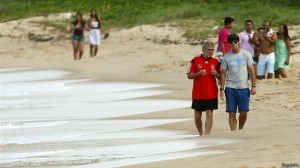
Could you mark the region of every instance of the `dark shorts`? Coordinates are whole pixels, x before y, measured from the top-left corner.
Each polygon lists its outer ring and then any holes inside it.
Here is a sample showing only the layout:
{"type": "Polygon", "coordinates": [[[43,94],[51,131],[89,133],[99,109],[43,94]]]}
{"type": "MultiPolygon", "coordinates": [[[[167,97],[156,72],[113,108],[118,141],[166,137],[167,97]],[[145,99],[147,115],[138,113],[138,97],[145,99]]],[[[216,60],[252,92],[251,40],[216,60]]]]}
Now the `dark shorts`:
{"type": "Polygon", "coordinates": [[[242,89],[228,88],[228,86],[225,90],[226,102],[226,112],[237,112],[237,108],[239,112],[248,112],[249,110],[250,95],[250,91],[248,88],[242,89]]]}
{"type": "Polygon", "coordinates": [[[77,35],[73,34],[72,38],[72,42],[76,41],[75,42],[77,41],[82,42],[84,41],[84,35],[77,35]]]}
{"type": "Polygon", "coordinates": [[[214,99],[206,100],[193,100],[192,105],[192,107],[190,107],[196,111],[203,112],[201,111],[212,110],[218,109],[218,98],[214,99]]]}

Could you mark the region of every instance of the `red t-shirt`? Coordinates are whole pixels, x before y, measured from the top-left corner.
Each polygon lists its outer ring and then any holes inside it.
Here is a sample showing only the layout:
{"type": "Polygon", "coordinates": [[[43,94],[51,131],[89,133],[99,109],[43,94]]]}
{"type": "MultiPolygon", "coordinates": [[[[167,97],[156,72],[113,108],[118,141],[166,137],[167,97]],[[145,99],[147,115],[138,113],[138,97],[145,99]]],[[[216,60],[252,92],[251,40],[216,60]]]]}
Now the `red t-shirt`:
{"type": "Polygon", "coordinates": [[[222,51],[221,44],[222,41],[224,44],[225,50],[225,54],[229,52],[231,49],[231,48],[228,42],[228,37],[230,34],[229,30],[224,27],[220,29],[218,37],[218,42],[217,51],[222,51]]]}
{"type": "Polygon", "coordinates": [[[194,79],[192,95],[192,99],[195,100],[208,100],[218,98],[218,89],[216,79],[216,77],[210,73],[213,68],[215,68],[219,74],[220,72],[220,64],[219,60],[215,58],[206,59],[201,55],[194,57],[191,62],[190,67],[187,73],[196,73],[200,71],[201,70],[206,70],[206,74],[198,77],[194,79]]]}

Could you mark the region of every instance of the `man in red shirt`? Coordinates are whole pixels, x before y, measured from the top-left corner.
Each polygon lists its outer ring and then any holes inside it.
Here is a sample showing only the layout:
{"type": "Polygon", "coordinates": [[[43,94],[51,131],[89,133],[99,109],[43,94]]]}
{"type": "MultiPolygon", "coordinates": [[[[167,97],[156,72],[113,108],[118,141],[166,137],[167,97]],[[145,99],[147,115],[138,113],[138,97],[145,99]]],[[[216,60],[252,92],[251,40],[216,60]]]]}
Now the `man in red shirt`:
{"type": "Polygon", "coordinates": [[[188,79],[194,79],[193,83],[192,100],[193,100],[192,105],[192,109],[194,109],[195,124],[200,135],[203,135],[202,122],[201,118],[203,113],[201,112],[206,111],[205,135],[209,134],[212,127],[213,119],[213,110],[218,109],[218,90],[216,78],[219,78],[220,68],[220,63],[218,59],[212,57],[214,51],[215,45],[212,41],[206,41],[202,47],[203,54],[197,56],[192,59],[189,70],[188,69],[187,75],[188,79]]]}

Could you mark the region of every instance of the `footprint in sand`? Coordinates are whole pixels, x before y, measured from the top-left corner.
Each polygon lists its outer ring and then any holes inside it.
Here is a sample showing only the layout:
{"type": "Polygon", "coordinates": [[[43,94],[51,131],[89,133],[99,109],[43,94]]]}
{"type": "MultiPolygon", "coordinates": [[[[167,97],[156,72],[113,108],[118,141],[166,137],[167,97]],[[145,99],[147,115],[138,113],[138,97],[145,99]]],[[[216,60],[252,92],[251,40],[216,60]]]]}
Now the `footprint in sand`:
{"type": "Polygon", "coordinates": [[[259,148],[258,151],[266,151],[268,149],[266,148],[259,148]]]}
{"type": "Polygon", "coordinates": [[[285,147],[289,145],[275,144],[277,145],[273,145],[274,147],[279,148],[285,147]]]}

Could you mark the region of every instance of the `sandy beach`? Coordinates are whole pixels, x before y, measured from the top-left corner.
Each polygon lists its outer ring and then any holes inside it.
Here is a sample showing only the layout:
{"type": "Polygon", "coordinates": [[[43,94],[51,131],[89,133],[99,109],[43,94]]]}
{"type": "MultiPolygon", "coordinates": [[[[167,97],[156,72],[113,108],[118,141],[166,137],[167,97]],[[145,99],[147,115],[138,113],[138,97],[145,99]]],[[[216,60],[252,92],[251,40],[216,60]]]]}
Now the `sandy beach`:
{"type": "MultiPolygon", "coordinates": [[[[145,135],[139,140],[149,143],[149,148],[162,149],[156,153],[164,153],[164,147],[168,157],[146,159],[145,163],[134,160],[114,166],[116,167],[147,168],[169,167],[212,168],[280,168],[287,164],[291,164],[299,168],[300,142],[299,134],[300,130],[300,70],[300,39],[294,38],[300,35],[300,26],[289,26],[292,39],[292,68],[288,71],[289,77],[284,79],[257,80],[257,94],[251,97],[250,110],[244,130],[231,132],[228,123],[228,115],[225,111],[225,102],[219,99],[219,109],[214,112],[214,121],[211,135],[199,137],[193,119],[193,111],[190,107],[191,99],[192,80],[187,80],[186,73],[190,61],[193,57],[201,52],[201,45],[192,45],[185,39],[181,37],[183,31],[173,27],[166,26],[147,25],[121,30],[111,30],[109,38],[101,42],[99,53],[96,57],[90,58],[89,53],[88,38],[86,38],[85,52],[81,61],[74,61],[70,35],[49,27],[43,27],[31,21],[45,18],[38,17],[22,20],[0,23],[0,49],[1,69],[18,68],[22,69],[12,69],[8,72],[2,72],[1,83],[1,101],[24,99],[34,99],[29,108],[27,102],[16,103],[11,106],[2,106],[0,116],[2,125],[12,122],[28,121],[43,122],[47,119],[46,125],[65,125],[61,129],[50,129],[47,136],[68,136],[67,132],[78,133],[87,132],[85,140],[81,136],[75,137],[76,141],[70,141],[59,140],[55,142],[43,142],[23,144],[6,141],[2,137],[13,137],[15,133],[21,136],[28,137],[44,133],[42,128],[37,133],[29,130],[12,132],[1,130],[1,167],[101,167],[101,160],[98,156],[106,155],[97,149],[104,146],[112,154],[118,154],[117,145],[121,143],[114,141],[114,137],[122,136],[122,134],[113,134],[113,131],[123,131],[125,137],[145,135]],[[18,86],[18,81],[3,81],[10,79],[9,73],[42,72],[38,80],[42,86],[53,83],[56,90],[74,88],[69,91],[56,93],[47,90],[47,95],[22,95],[18,98],[4,94],[5,87],[18,86]],[[35,163],[26,161],[29,157],[22,160],[8,162],[6,157],[15,158],[9,153],[19,153],[28,151],[42,154],[38,158],[47,160],[35,163]],[[100,129],[94,127],[104,128],[108,125],[118,125],[119,121],[127,126],[126,128],[115,128],[103,137],[89,133],[93,132],[102,133],[100,129]],[[47,159],[48,153],[41,153],[51,149],[62,152],[56,155],[61,157],[62,161],[47,159]],[[76,156],[76,148],[87,155],[79,161],[65,156],[76,156]],[[96,104],[110,112],[106,117],[99,115],[96,104]],[[97,90],[108,97],[95,94],[95,90],[114,85],[115,90],[97,90]],[[115,106],[119,106],[120,112],[111,110],[115,106]],[[175,43],[167,44],[162,43],[166,39],[175,43]],[[53,71],[57,71],[53,78],[48,78],[53,71]],[[131,113],[127,113],[122,107],[130,108],[131,113]],[[201,144],[210,143],[215,145],[207,145],[200,149],[201,144]],[[154,142],[163,142],[159,145],[151,146],[154,142]],[[203,154],[204,151],[216,151],[209,154],[203,154]],[[128,102],[136,100],[132,104],[128,107],[128,102]],[[60,103],[65,101],[69,104],[60,103]],[[170,149],[165,147],[171,145],[170,149]]],[[[142,142],[124,141],[125,145],[133,145],[133,150],[146,147],[137,145],[142,142]]],[[[30,84],[32,80],[24,73],[24,81],[22,85],[30,84]]],[[[212,38],[213,42],[217,42],[217,38],[212,38]]],[[[129,158],[138,157],[133,154],[129,158]]]]}

